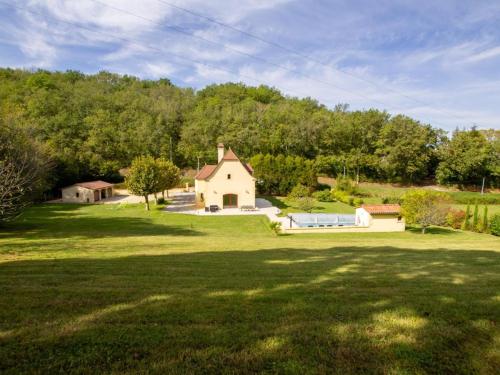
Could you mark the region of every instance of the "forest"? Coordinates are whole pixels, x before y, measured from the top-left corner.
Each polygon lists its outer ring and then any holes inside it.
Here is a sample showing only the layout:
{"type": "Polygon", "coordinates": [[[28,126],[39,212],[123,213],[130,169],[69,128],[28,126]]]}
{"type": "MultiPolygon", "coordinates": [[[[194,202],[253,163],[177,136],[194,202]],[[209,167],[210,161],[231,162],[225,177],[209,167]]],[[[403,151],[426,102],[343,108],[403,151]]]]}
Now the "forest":
{"type": "Polygon", "coordinates": [[[498,187],[500,180],[500,130],[462,129],[460,123],[452,134],[401,114],[395,115],[375,109],[351,111],[348,105],[340,102],[333,110],[310,98],[301,99],[284,95],[277,89],[265,86],[253,87],[240,83],[230,83],[211,85],[199,90],[177,87],[169,79],[150,80],[104,72],[88,75],[76,71],[54,72],[42,70],[32,71],[0,68],[0,125],[3,135],[9,134],[9,147],[0,148],[0,159],[5,161],[11,149],[24,150],[28,155],[34,148],[38,158],[43,160],[45,175],[39,184],[45,192],[82,180],[99,179],[120,181],[119,170],[128,166],[136,156],[149,156],[171,160],[180,168],[194,168],[205,163],[213,163],[216,158],[215,145],[219,142],[232,147],[243,160],[263,160],[292,157],[302,159],[318,173],[330,176],[345,175],[357,180],[398,182],[416,184],[433,180],[445,185],[480,186],[484,177],[487,187],[498,187]]]}

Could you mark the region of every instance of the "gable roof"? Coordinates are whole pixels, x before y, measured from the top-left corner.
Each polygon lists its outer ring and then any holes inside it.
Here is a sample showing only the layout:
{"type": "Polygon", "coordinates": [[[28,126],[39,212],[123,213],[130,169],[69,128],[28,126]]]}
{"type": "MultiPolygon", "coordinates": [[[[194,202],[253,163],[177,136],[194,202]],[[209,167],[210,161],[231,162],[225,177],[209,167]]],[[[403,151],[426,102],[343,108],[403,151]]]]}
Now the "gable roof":
{"type": "Polygon", "coordinates": [[[205,180],[212,176],[218,168],[222,163],[224,161],[237,161],[241,163],[241,164],[250,175],[253,175],[253,168],[247,163],[242,163],[235,153],[229,148],[221,160],[217,165],[205,165],[198,173],[195,177],[195,179],[200,180],[205,180]]]}
{"type": "Polygon", "coordinates": [[[106,188],[113,187],[114,185],[101,180],[97,180],[95,181],[76,183],[75,186],[77,186],[93,190],[106,188]]]}
{"type": "Polygon", "coordinates": [[[399,214],[401,210],[401,206],[398,204],[374,204],[370,205],[362,205],[361,208],[365,209],[368,213],[373,214],[399,214]]]}
{"type": "Polygon", "coordinates": [[[239,159],[236,155],[232,150],[230,147],[226,152],[222,159],[223,160],[239,160],[239,159]]]}

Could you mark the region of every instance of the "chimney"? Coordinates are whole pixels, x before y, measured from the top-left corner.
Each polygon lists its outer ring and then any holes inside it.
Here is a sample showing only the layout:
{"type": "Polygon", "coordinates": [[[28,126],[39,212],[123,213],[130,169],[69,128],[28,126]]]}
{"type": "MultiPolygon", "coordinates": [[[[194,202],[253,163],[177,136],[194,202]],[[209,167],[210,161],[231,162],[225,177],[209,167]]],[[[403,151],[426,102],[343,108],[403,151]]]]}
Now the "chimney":
{"type": "Polygon", "coordinates": [[[223,143],[219,143],[217,146],[218,154],[218,164],[221,161],[224,156],[225,151],[223,143]]]}

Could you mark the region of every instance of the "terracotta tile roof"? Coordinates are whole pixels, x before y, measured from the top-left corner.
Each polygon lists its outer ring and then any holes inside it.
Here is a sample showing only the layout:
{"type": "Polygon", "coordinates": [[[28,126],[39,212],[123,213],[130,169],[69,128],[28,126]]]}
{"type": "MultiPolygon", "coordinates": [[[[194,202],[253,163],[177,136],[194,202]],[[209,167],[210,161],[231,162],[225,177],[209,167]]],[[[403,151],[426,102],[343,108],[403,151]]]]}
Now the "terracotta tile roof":
{"type": "Polygon", "coordinates": [[[401,210],[401,208],[399,204],[374,204],[370,205],[362,205],[361,207],[371,214],[399,214],[401,210]]]}
{"type": "Polygon", "coordinates": [[[220,164],[221,162],[226,161],[239,161],[247,171],[251,175],[253,175],[253,169],[250,165],[246,163],[242,163],[233,151],[229,149],[224,156],[219,164],[215,165],[205,165],[199,172],[195,177],[195,179],[202,180],[209,178],[214,172],[220,164]]]}
{"type": "Polygon", "coordinates": [[[113,184],[109,183],[106,182],[101,180],[96,180],[98,181],[94,181],[77,183],[74,185],[78,186],[93,190],[102,189],[106,188],[113,187],[113,184]]]}
{"type": "Polygon", "coordinates": [[[205,165],[199,172],[195,177],[195,179],[203,180],[209,177],[213,172],[216,169],[217,165],[205,165]]]}
{"type": "Polygon", "coordinates": [[[222,159],[223,160],[239,160],[235,153],[229,148],[222,159]]]}
{"type": "Polygon", "coordinates": [[[253,175],[254,170],[253,169],[250,164],[246,163],[244,165],[248,172],[253,175]]]}

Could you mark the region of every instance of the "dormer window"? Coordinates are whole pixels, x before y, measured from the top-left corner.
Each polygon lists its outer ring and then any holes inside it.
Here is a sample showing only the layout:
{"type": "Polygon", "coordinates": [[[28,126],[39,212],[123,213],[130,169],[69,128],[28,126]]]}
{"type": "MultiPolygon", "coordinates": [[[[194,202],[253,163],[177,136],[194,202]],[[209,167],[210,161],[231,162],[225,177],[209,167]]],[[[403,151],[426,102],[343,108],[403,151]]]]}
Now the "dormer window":
{"type": "Polygon", "coordinates": [[[231,179],[231,174],[227,174],[227,178],[228,180],[231,179]]]}

